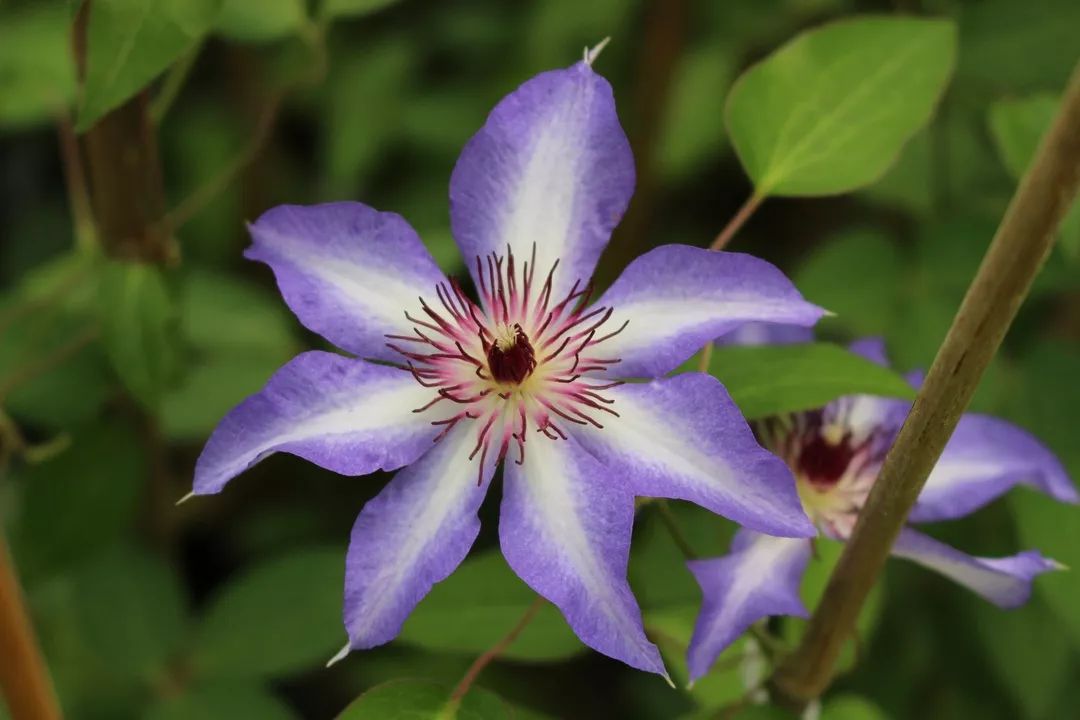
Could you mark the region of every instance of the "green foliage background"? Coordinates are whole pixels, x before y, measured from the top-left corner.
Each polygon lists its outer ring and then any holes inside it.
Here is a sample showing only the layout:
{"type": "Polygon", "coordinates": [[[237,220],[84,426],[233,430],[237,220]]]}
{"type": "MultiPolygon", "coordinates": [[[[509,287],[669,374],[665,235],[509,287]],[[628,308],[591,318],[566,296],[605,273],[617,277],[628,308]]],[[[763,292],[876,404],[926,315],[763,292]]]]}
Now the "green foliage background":
{"type": "MultiPolygon", "coordinates": [[[[596,67],[611,81],[639,166],[639,191],[599,270],[607,282],[634,256],[660,243],[707,245],[750,195],[770,195],[731,246],[780,264],[808,298],[837,313],[821,324],[824,341],[883,334],[900,371],[928,365],[1077,59],[1080,6],[1075,0],[930,0],[890,3],[867,0],[461,0],[92,0],[84,88],[78,88],[70,35],[80,2],[0,1],[0,514],[67,717],[78,719],[291,718],[352,718],[434,717],[472,660],[506,633],[534,599],[496,552],[496,492],[481,513],[486,526],[470,561],[422,602],[397,642],[322,669],[346,638],[340,620],[344,551],[353,517],[386,477],[342,478],[288,456],[274,456],[232,483],[225,494],[173,506],[189,489],[194,459],[217,420],[294,353],[321,343],[293,321],[265,268],[241,260],[246,222],[274,204],[356,199],[406,216],[448,273],[461,271],[448,223],[447,184],[457,154],[497,100],[534,73],[577,61],[584,47],[613,36],[596,67]],[[186,209],[168,269],[101,259],[93,227],[69,204],[57,126],[84,130],[145,87],[155,121],[167,206],[186,209]],[[808,28],[869,12],[942,19],[901,29],[862,24],[796,41],[766,65],[743,72],[808,28]],[[827,98],[835,114],[802,103],[798,93],[827,98]],[[874,85],[863,67],[887,65],[874,85]]],[[[860,622],[860,637],[824,706],[822,718],[1065,718],[1080,705],[1080,575],[1069,571],[1038,579],[1033,600],[1020,611],[1003,613],[930,573],[893,561],[860,622]]],[[[691,692],[587,652],[548,605],[460,706],[460,718],[707,718],[743,694],[740,641],[691,692]]],[[[975,406],[1027,426],[1054,448],[1080,479],[1080,209],[1073,208],[1055,251],[980,389],[975,406]]],[[[750,416],[809,407],[846,392],[903,393],[896,377],[823,343],[797,356],[780,349],[718,348],[711,366],[750,416]]],[[[679,683],[699,594],[655,506],[640,509],[630,572],[647,624],[679,683]]],[[[1005,554],[1030,546],[1080,568],[1080,514],[1019,490],[969,518],[934,528],[935,534],[975,554],[1005,554]]],[[[722,554],[733,529],[728,522],[692,507],[672,509],[698,553],[722,554]]],[[[823,543],[803,590],[814,603],[839,549],[823,543]]],[[[781,640],[793,641],[802,630],[794,620],[773,625],[781,640]]]]}

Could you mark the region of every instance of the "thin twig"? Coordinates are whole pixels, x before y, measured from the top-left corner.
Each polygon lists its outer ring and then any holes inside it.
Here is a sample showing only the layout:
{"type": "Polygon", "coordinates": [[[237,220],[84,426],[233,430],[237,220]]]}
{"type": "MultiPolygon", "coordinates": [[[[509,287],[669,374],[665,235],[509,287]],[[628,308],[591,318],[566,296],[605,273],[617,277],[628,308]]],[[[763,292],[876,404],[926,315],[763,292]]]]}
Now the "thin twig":
{"type": "Polygon", "coordinates": [[[517,638],[544,605],[547,601],[539,595],[526,610],[512,629],[502,638],[475,660],[451,694],[444,712],[444,716],[453,717],[457,708],[483,670],[503,653],[517,638]]]}
{"type": "Polygon", "coordinates": [[[710,245],[710,249],[718,251],[724,249],[738,231],[754,213],[764,200],[765,196],[755,191],[739,209],[710,245]]]}
{"type": "Polygon", "coordinates": [[[686,560],[693,560],[697,559],[698,555],[693,549],[682,530],[667,501],[663,499],[658,499],[655,504],[661,518],[669,534],[686,560]]]}
{"type": "Polygon", "coordinates": [[[84,251],[90,251],[96,244],[96,231],[84,164],[72,121],[66,109],[58,116],[57,123],[59,144],[64,176],[75,232],[76,247],[84,251]]]}
{"type": "Polygon", "coordinates": [[[60,278],[54,287],[39,295],[31,297],[0,312],[0,335],[10,328],[12,324],[26,316],[38,311],[51,308],[65,298],[68,294],[76,289],[91,274],[86,267],[79,267],[60,278]]]}
{"type": "Polygon", "coordinates": [[[160,89],[151,102],[150,107],[150,118],[156,126],[160,124],[179,95],[202,49],[201,41],[183,55],[169,70],[162,84],[160,89]]]}
{"type": "Polygon", "coordinates": [[[929,371],[909,415],[889,453],[810,623],[798,649],[775,671],[769,683],[776,701],[790,708],[800,709],[827,689],[843,644],[851,635],[861,609],[910,510],[979,383],[1053,245],[1057,227],[1080,187],[1080,62],[1073,73],[1056,118],[1014,196],[929,371]]]}
{"type": "Polygon", "coordinates": [[[274,127],[286,92],[279,90],[272,95],[262,110],[247,145],[227,166],[207,182],[196,189],[167,214],[162,222],[163,226],[174,232],[193,218],[222,193],[227,186],[252,162],[256,159],[270,136],[274,127]]]}
{"type": "Polygon", "coordinates": [[[61,712],[49,672],[39,648],[23,596],[22,590],[4,537],[0,533],[0,658],[0,686],[10,714],[17,720],[60,720],[61,712]]]}
{"type": "Polygon", "coordinates": [[[0,405],[4,402],[9,394],[20,385],[51,369],[76,353],[94,341],[99,336],[99,327],[91,326],[78,335],[74,336],[48,356],[42,359],[37,359],[18,368],[0,383],[0,405]]]}
{"type": "MultiPolygon", "coordinates": [[[[755,191],[745,202],[715,238],[709,249],[716,251],[723,250],[735,235],[754,213],[764,200],[766,196],[755,191]]],[[[701,351],[698,368],[699,372],[708,372],[714,345],[714,341],[709,341],[701,351]]]]}
{"type": "Polygon", "coordinates": [[[698,370],[704,373],[708,373],[715,344],[714,341],[709,341],[704,347],[701,352],[699,358],[698,370]]]}
{"type": "Polygon", "coordinates": [[[194,191],[167,214],[159,224],[170,232],[174,232],[193,218],[218,196],[241,172],[257,158],[271,136],[286,97],[296,89],[321,83],[326,77],[328,65],[328,55],[325,41],[326,29],[324,23],[310,22],[301,27],[300,36],[311,48],[314,58],[311,66],[305,75],[275,90],[269,97],[260,113],[247,145],[215,176],[194,191]]]}

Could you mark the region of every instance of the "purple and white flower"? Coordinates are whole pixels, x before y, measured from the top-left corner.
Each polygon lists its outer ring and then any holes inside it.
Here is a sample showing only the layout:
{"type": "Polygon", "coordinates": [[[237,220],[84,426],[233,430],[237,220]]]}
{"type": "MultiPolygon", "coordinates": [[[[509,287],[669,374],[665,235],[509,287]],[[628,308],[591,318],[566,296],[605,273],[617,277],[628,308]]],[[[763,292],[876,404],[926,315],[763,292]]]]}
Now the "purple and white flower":
{"type": "Polygon", "coordinates": [[[403,468],[362,510],[353,529],[347,559],[344,618],[351,649],[370,648],[392,640],[415,605],[464,560],[479,531],[478,511],[497,466],[505,461],[499,538],[510,567],[534,590],[558,606],[575,632],[590,647],[642,670],[665,673],[660,654],[644,634],[640,612],[626,579],[635,494],[690,500],[758,531],[801,538],[813,534],[785,464],[761,447],[720,382],[702,373],[663,378],[715,336],[752,320],[812,325],[821,315],[774,266],[749,256],[669,244],[638,257],[598,301],[590,305],[589,277],[632,195],[635,166],[608,83],[592,70],[593,51],[581,63],[534,77],[501,101],[462,152],[450,181],[451,226],[477,290],[476,300],[440,271],[412,228],[399,216],[351,202],[272,208],[250,227],[254,243],[246,255],[271,266],[285,300],[303,324],[361,360],[315,350],[298,356],[223,419],[197,462],[194,494],[217,494],[231,478],[272,453],[285,451],[347,476],[403,468]]]}
{"type": "MultiPolygon", "coordinates": [[[[908,401],[860,395],[843,397],[822,408],[753,423],[759,439],[789,465],[804,509],[825,536],[846,541],[911,406],[908,401]]],[[[773,537],[745,528],[736,533],[729,555],[687,563],[703,591],[704,599],[688,653],[691,680],[704,676],[721,651],[755,622],[770,615],[808,616],[798,590],[813,549],[810,540],[773,537]]],[[[963,416],[907,519],[913,523],[953,519],[969,514],[1018,485],[1027,485],[1063,502],[1076,503],[1080,497],[1058,459],[1028,432],[994,417],[971,413],[963,416]]],[[[1035,576],[1062,566],[1033,550],[1002,558],[973,557],[906,526],[892,547],[892,554],[935,570],[1002,608],[1013,608],[1027,602],[1035,576]]],[[[791,341],[800,331],[759,325],[733,341],[758,342],[779,330],[784,341],[791,341]]],[[[887,364],[883,342],[874,338],[853,343],[852,350],[880,364],[887,364]]],[[[913,374],[909,379],[916,386],[921,378],[913,374]]]]}

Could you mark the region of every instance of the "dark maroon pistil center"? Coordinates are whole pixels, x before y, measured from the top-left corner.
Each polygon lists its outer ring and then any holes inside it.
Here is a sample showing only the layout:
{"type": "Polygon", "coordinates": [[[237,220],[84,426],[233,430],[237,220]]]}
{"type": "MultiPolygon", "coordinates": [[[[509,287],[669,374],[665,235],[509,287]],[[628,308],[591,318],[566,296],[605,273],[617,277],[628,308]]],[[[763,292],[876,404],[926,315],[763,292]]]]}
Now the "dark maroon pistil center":
{"type": "Polygon", "coordinates": [[[815,434],[812,440],[804,446],[798,460],[801,475],[815,485],[832,486],[844,475],[854,456],[854,449],[850,440],[850,436],[846,435],[837,443],[829,442],[819,434],[815,434]]]}
{"type": "Polygon", "coordinates": [[[494,380],[499,382],[519,384],[531,375],[536,366],[536,362],[534,350],[520,325],[514,325],[513,341],[508,343],[500,341],[490,344],[487,348],[487,358],[489,368],[494,380]]]}

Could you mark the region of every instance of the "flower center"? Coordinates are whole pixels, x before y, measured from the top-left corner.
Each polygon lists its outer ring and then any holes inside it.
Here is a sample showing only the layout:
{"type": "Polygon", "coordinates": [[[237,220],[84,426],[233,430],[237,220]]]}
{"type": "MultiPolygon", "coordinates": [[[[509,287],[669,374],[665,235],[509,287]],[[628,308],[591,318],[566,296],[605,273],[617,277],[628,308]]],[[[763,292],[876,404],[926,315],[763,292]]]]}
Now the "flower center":
{"type": "Polygon", "coordinates": [[[483,340],[489,369],[494,380],[498,382],[517,385],[531,375],[537,364],[534,350],[520,324],[516,323],[511,327],[503,325],[496,329],[494,343],[483,340]]]}
{"type": "Polygon", "coordinates": [[[855,450],[852,445],[851,433],[835,425],[828,425],[815,434],[802,448],[797,461],[797,474],[812,484],[824,489],[828,488],[836,484],[846,472],[855,454],[855,450]]]}
{"type": "Polygon", "coordinates": [[[829,407],[755,422],[754,429],[761,443],[784,460],[795,476],[797,490],[804,509],[813,521],[830,534],[837,537],[845,537],[850,533],[859,512],[876,478],[884,452],[880,428],[858,429],[850,424],[846,398],[829,407]]]}
{"type": "Polygon", "coordinates": [[[512,252],[475,259],[479,303],[469,299],[455,281],[435,287],[441,309],[420,300],[423,317],[405,316],[413,325],[413,335],[389,335],[391,347],[405,357],[405,366],[420,384],[433,390],[435,398],[413,412],[440,413],[431,424],[444,427],[436,442],[462,421],[471,421],[477,429],[476,444],[470,458],[480,456],[480,474],[490,451],[501,462],[512,443],[517,446],[519,465],[524,459],[525,445],[530,429],[552,440],[565,439],[568,425],[604,427],[598,418],[619,415],[603,392],[622,383],[608,379],[606,371],[620,360],[604,356],[598,349],[603,342],[621,332],[629,322],[611,331],[601,331],[614,312],[610,307],[586,308],[592,288],[577,281],[561,301],[553,297],[555,262],[542,285],[535,282],[535,246],[530,260],[518,267],[512,252]],[[453,408],[448,415],[440,411],[453,408]]]}

